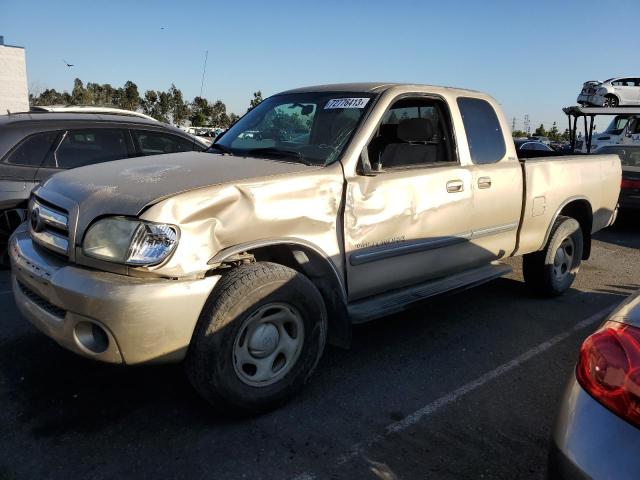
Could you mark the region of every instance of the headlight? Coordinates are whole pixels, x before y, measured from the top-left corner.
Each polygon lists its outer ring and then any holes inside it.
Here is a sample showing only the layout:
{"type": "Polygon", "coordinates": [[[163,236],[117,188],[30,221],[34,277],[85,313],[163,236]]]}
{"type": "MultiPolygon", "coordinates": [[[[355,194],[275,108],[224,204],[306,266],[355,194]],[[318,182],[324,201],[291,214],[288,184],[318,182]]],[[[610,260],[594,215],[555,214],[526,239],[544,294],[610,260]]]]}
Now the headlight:
{"type": "Polygon", "coordinates": [[[172,225],[152,223],[123,217],[110,217],[98,221],[89,228],[85,236],[83,244],[83,250],[86,255],[102,260],[140,266],[157,264],[167,258],[176,247],[178,238],[178,228],[172,225]]]}

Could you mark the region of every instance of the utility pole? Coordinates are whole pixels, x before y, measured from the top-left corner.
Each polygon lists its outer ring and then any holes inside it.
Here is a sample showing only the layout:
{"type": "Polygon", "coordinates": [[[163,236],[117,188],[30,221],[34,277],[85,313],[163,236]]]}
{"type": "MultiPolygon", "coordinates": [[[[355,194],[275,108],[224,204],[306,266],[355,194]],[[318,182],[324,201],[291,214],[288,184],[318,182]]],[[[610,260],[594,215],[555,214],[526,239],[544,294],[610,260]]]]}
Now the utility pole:
{"type": "Polygon", "coordinates": [[[208,49],[205,54],[205,58],[203,70],[202,79],[201,84],[200,97],[202,97],[204,80],[206,71],[206,68],[208,56],[208,49]]]}
{"type": "Polygon", "coordinates": [[[514,132],[516,128],[516,117],[513,117],[512,124],[512,132],[514,132]]]}
{"type": "Polygon", "coordinates": [[[528,136],[530,136],[530,119],[528,114],[525,114],[524,117],[524,128],[527,135],[528,136]]]}

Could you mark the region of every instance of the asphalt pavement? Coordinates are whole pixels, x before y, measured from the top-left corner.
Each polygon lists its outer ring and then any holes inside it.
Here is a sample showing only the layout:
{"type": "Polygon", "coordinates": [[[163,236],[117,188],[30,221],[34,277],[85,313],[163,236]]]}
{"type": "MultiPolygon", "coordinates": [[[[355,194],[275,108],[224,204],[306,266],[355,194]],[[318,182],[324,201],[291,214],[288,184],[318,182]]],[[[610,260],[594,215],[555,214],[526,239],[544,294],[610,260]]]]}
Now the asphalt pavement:
{"type": "Polygon", "coordinates": [[[480,287],[436,300],[407,312],[355,327],[352,349],[328,348],[309,386],[289,404],[267,415],[235,420],[214,412],[190,387],[180,365],[128,368],[98,364],[65,351],[30,326],[18,313],[9,290],[9,273],[0,271],[0,479],[136,478],[235,479],[376,479],[543,478],[550,433],[564,386],[572,372],[580,343],[597,326],[607,311],[640,286],[640,221],[627,215],[621,224],[598,234],[589,262],[584,263],[572,290],[558,299],[540,299],[530,294],[523,283],[519,258],[510,261],[515,273],[480,287]]]}

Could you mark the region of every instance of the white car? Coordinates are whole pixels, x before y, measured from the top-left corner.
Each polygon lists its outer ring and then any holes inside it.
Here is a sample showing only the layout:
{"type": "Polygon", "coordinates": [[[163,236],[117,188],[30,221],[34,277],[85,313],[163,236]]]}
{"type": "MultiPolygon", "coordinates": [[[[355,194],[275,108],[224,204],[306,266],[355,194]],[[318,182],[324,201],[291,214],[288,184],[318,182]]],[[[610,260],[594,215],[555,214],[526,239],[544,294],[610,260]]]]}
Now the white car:
{"type": "Polygon", "coordinates": [[[577,100],[580,105],[591,106],[612,107],[636,105],[640,105],[640,77],[617,77],[603,81],[605,82],[593,81],[585,82],[577,100]]]}

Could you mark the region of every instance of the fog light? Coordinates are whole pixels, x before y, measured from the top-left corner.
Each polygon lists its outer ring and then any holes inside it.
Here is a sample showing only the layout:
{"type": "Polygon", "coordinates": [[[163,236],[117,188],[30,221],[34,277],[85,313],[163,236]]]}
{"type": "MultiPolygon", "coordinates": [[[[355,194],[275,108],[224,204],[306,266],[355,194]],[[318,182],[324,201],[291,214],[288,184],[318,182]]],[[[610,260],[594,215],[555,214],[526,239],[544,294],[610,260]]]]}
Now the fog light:
{"type": "Polygon", "coordinates": [[[93,353],[99,354],[107,350],[109,343],[108,335],[103,328],[96,324],[89,322],[79,322],[74,329],[77,342],[83,347],[93,353]]]}

